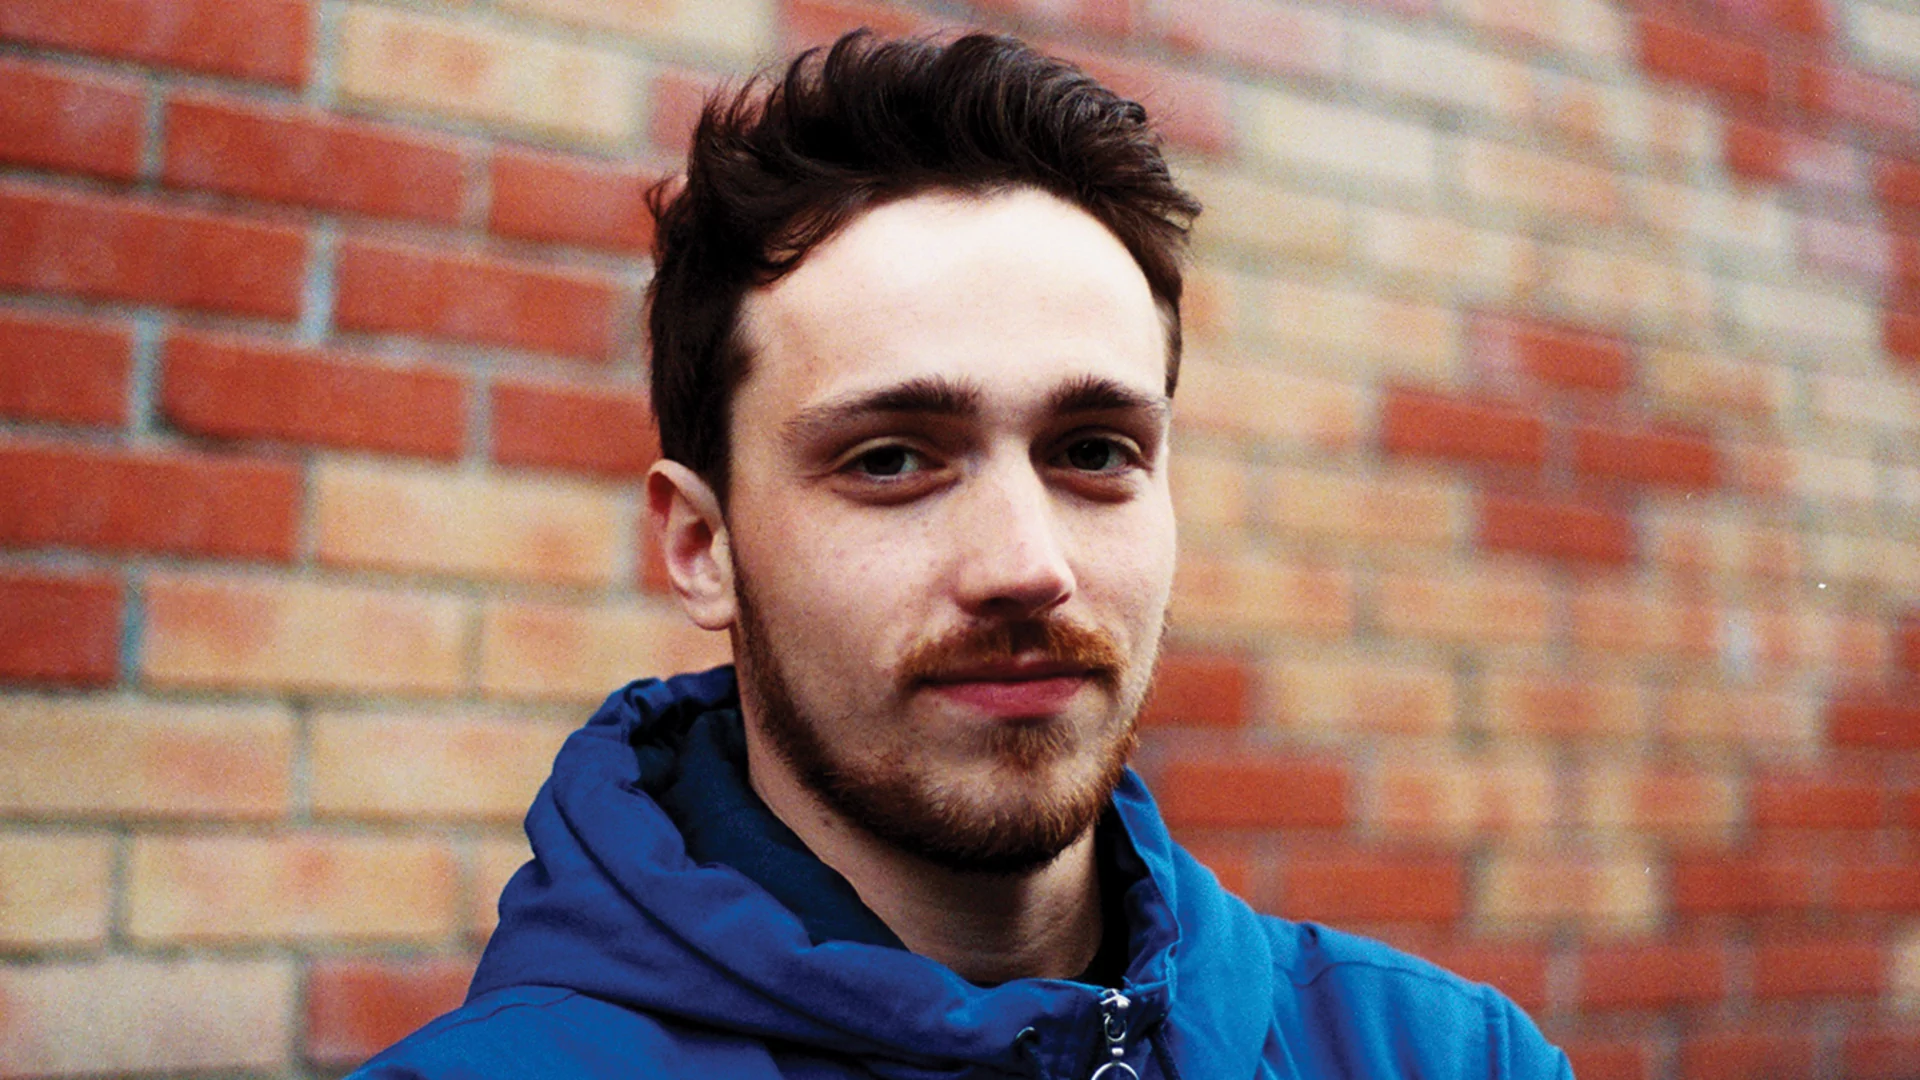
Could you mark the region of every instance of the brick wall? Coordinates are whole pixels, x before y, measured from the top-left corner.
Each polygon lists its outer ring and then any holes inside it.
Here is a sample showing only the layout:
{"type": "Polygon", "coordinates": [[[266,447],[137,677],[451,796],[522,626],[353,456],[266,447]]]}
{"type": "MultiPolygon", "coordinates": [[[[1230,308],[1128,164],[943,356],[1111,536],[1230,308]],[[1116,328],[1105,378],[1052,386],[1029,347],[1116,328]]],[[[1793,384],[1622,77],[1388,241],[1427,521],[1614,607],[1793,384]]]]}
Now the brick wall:
{"type": "Polygon", "coordinates": [[[704,89],[859,22],[899,32],[970,22],[1022,31],[1150,103],[1207,212],[1198,235],[1175,468],[1184,532],[1175,629],[1140,761],[1183,837],[1259,908],[1374,932],[1507,989],[1573,1052],[1583,1080],[1920,1076],[1920,105],[1920,15],[1865,0],[989,0],[884,7],[809,0],[0,0],[0,1074],[334,1075],[458,998],[523,844],[516,822],[561,736],[618,682],[723,656],[663,595],[636,484],[651,458],[636,319],[647,267],[642,185],[670,171],[704,89]]]}

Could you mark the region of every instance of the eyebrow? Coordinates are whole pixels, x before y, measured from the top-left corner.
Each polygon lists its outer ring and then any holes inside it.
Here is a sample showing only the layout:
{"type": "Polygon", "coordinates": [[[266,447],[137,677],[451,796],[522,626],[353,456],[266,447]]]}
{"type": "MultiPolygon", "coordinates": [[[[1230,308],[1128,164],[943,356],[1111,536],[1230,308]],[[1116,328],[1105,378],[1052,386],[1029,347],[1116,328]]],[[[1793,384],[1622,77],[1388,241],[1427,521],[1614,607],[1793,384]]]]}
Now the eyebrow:
{"type": "MultiPolygon", "coordinates": [[[[861,418],[878,414],[907,414],[970,418],[982,413],[986,394],[977,382],[935,375],[917,377],[889,387],[835,399],[802,410],[782,422],[782,431],[790,441],[803,444],[861,418]]],[[[1045,406],[1050,416],[1100,412],[1142,412],[1157,422],[1169,418],[1172,408],[1166,395],[1144,393],[1107,377],[1087,374],[1064,383],[1049,394],[1045,406]]]]}

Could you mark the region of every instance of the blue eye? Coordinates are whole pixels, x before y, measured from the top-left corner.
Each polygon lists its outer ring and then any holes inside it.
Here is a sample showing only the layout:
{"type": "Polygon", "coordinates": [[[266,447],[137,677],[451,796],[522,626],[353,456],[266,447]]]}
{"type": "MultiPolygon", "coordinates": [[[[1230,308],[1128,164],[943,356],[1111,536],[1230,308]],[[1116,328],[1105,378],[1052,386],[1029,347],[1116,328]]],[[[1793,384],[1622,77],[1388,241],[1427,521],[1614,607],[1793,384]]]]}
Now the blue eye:
{"type": "Polygon", "coordinates": [[[1110,439],[1098,438],[1081,439],[1066,448],[1064,457],[1067,464],[1074,469],[1090,472],[1108,472],[1125,466],[1128,462],[1123,449],[1110,439]]]}
{"type": "Polygon", "coordinates": [[[869,477],[896,477],[916,471],[924,465],[918,453],[904,446],[893,445],[878,447],[861,454],[850,463],[853,469],[869,477]]]}

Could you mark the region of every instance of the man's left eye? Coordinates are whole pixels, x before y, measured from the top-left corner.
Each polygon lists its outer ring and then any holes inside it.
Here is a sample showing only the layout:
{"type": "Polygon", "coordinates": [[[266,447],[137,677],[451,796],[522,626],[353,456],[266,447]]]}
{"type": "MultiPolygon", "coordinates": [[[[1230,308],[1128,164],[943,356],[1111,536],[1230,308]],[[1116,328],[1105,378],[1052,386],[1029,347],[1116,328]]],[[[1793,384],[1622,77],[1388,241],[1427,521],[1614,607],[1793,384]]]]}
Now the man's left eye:
{"type": "Polygon", "coordinates": [[[1125,467],[1128,463],[1128,458],[1123,448],[1112,440],[1103,438],[1088,438],[1076,441],[1068,446],[1063,456],[1066,463],[1074,469],[1091,472],[1109,472],[1125,467]]]}

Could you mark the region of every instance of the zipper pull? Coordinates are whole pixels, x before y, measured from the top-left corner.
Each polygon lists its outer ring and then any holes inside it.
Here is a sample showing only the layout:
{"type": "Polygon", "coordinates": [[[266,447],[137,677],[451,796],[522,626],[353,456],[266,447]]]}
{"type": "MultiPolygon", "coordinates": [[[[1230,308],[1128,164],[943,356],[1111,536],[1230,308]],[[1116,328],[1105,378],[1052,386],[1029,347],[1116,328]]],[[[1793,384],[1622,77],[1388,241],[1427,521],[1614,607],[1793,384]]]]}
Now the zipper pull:
{"type": "Polygon", "coordinates": [[[1122,1060],[1125,1054],[1125,1039],[1128,1031],[1126,1012],[1132,1002],[1116,989],[1108,988],[1099,1000],[1102,1013],[1104,1032],[1110,1057],[1093,1072],[1089,1080],[1139,1080],[1137,1072],[1122,1060]]]}

